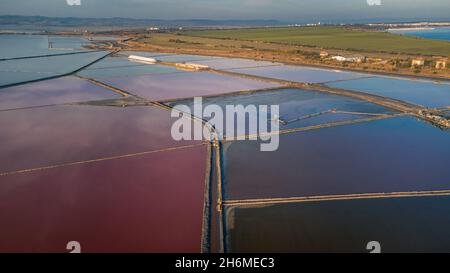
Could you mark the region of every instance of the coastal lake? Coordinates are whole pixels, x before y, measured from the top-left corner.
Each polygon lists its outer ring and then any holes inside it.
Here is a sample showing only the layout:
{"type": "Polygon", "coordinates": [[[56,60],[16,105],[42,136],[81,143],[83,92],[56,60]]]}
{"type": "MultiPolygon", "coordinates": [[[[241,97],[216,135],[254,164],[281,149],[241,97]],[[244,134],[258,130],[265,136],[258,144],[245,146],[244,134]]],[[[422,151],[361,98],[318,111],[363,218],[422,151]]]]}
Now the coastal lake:
{"type": "Polygon", "coordinates": [[[438,40],[445,40],[450,41],[450,27],[436,27],[438,28],[429,29],[417,30],[413,29],[409,30],[390,30],[391,33],[413,36],[427,39],[438,40]]]}

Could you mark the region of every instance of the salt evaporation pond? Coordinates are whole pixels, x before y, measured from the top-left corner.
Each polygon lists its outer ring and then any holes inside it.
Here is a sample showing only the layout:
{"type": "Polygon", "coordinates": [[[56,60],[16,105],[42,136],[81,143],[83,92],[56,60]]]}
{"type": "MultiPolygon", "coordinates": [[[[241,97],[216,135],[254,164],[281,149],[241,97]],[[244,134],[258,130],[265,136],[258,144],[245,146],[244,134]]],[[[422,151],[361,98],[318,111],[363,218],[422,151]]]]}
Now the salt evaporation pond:
{"type": "Polygon", "coordinates": [[[78,51],[82,51],[82,46],[88,44],[88,41],[82,38],[76,37],[68,37],[60,36],[62,37],[41,35],[12,35],[6,34],[4,35],[0,35],[0,59],[11,58],[16,58],[41,55],[51,55],[65,53],[70,53],[78,51]],[[65,47],[65,49],[49,49],[49,40],[54,43],[55,46],[60,47],[65,47]]]}
{"type": "Polygon", "coordinates": [[[147,52],[135,51],[120,51],[119,54],[127,57],[131,55],[135,55],[139,56],[155,58],[157,60],[165,62],[192,62],[203,61],[220,60],[225,58],[215,56],[197,55],[182,54],[166,53],[147,52]]]}
{"type": "Polygon", "coordinates": [[[100,87],[89,82],[75,77],[65,77],[61,78],[33,83],[6,88],[0,90],[0,110],[8,110],[12,109],[33,107],[59,104],[111,99],[123,97],[122,96],[104,88],[100,87]]]}
{"type": "Polygon", "coordinates": [[[171,53],[159,53],[155,52],[139,51],[121,51],[117,54],[127,57],[131,55],[135,55],[139,56],[148,57],[167,56],[172,56],[177,54],[171,53]]]}
{"type": "Polygon", "coordinates": [[[414,80],[391,78],[373,77],[375,78],[358,79],[354,80],[337,82],[327,84],[331,87],[347,89],[365,92],[368,93],[392,98],[428,107],[441,107],[450,106],[450,82],[443,81],[438,83],[424,80],[414,80]]]}
{"type": "Polygon", "coordinates": [[[173,121],[170,115],[170,111],[154,107],[114,107],[79,105],[65,105],[37,108],[6,111],[0,113],[0,127],[9,129],[0,131],[0,173],[96,159],[157,150],[199,143],[192,141],[174,141],[171,135],[171,128],[173,121]]]}
{"type": "MultiPolygon", "coordinates": [[[[207,168],[207,147],[204,145],[193,147],[116,159],[100,161],[0,177],[0,216],[2,220],[2,231],[0,235],[0,252],[36,252],[67,253],[66,244],[74,240],[81,243],[82,252],[133,252],[151,252],[200,253],[202,244],[203,216],[205,196],[205,176],[207,168]]],[[[109,134],[114,131],[104,131],[109,134]]]]}
{"type": "Polygon", "coordinates": [[[265,61],[260,61],[249,59],[220,57],[216,56],[196,55],[177,54],[167,53],[144,52],[138,51],[120,51],[119,54],[120,55],[127,57],[130,55],[134,55],[154,58],[161,61],[170,62],[194,62],[200,64],[204,64],[214,69],[227,69],[242,68],[261,67],[283,65],[282,63],[273,62],[265,61]]]}
{"type": "Polygon", "coordinates": [[[84,45],[85,46],[90,44],[90,42],[86,39],[80,37],[72,36],[49,36],[48,39],[51,44],[52,48],[49,49],[53,51],[58,50],[65,50],[72,51],[70,50],[82,49],[84,45]]]}
{"type": "MultiPolygon", "coordinates": [[[[209,154],[207,146],[199,141],[174,141],[170,135],[172,122],[169,111],[150,106],[128,108],[84,105],[66,105],[4,111],[0,114],[0,125],[6,130],[0,130],[0,199],[0,216],[4,223],[0,237],[0,252],[67,252],[65,247],[69,241],[77,240],[82,243],[83,252],[188,252],[197,253],[202,251],[203,223],[206,178],[209,154]]],[[[40,82],[36,92],[54,91],[45,88],[46,84],[52,85],[52,81],[40,82]]],[[[64,84],[67,78],[54,80],[64,84]]]]}
{"type": "Polygon", "coordinates": [[[236,58],[216,58],[218,59],[209,60],[205,60],[198,63],[203,64],[204,64],[214,69],[227,70],[235,69],[240,68],[251,68],[258,67],[279,66],[283,64],[279,63],[266,61],[260,61],[248,59],[236,58]]]}
{"type": "MultiPolygon", "coordinates": [[[[253,105],[257,107],[264,105],[269,106],[269,111],[266,115],[275,118],[270,111],[270,105],[277,104],[280,110],[278,118],[280,122],[279,126],[280,130],[290,129],[327,123],[352,120],[369,117],[361,114],[393,114],[395,112],[380,106],[367,102],[351,98],[323,93],[322,92],[297,89],[278,89],[280,90],[262,91],[255,92],[248,94],[236,94],[224,96],[202,98],[203,109],[210,105],[215,105],[220,106],[224,113],[227,105],[241,105],[245,107],[253,105]],[[318,114],[333,110],[356,113],[355,114],[341,113],[327,113],[319,116],[307,118],[307,116],[313,114],[318,114]]],[[[194,100],[192,99],[171,102],[170,106],[181,105],[186,105],[190,107],[193,114],[194,100]]],[[[244,122],[248,125],[248,114],[245,120],[239,121],[235,120],[235,129],[238,126],[244,126],[244,122]]],[[[219,132],[228,137],[225,132],[219,132]]],[[[242,110],[240,114],[246,114],[242,110]]],[[[270,130],[272,124],[267,128],[270,130]]],[[[247,129],[246,134],[250,133],[247,129]]],[[[228,123],[225,120],[224,124],[228,123]]]]}
{"type": "Polygon", "coordinates": [[[113,57],[107,57],[91,65],[83,70],[84,73],[84,71],[100,69],[106,69],[119,68],[131,66],[142,66],[146,65],[146,64],[134,62],[130,61],[127,57],[111,56],[113,57]]]}
{"type": "Polygon", "coordinates": [[[93,52],[71,55],[65,55],[27,59],[14,60],[0,61],[0,87],[30,81],[47,78],[70,73],[87,65],[109,54],[109,52],[102,51],[100,52],[93,52]]]}
{"type": "Polygon", "coordinates": [[[447,165],[450,160],[450,132],[443,131],[429,124],[410,117],[398,117],[388,119],[281,135],[279,149],[274,152],[260,152],[260,141],[237,141],[224,144],[224,186],[226,199],[242,199],[323,196],[331,195],[392,192],[440,190],[450,189],[450,170],[447,165]]]}
{"type": "Polygon", "coordinates": [[[128,77],[104,78],[100,80],[104,83],[129,92],[147,99],[155,101],[162,101],[187,98],[198,96],[209,96],[235,92],[277,87],[280,85],[247,79],[221,75],[205,72],[189,72],[185,73],[180,73],[128,77]]]}
{"type": "Polygon", "coordinates": [[[271,78],[295,82],[314,83],[320,83],[353,79],[367,77],[370,75],[365,74],[336,70],[307,67],[297,66],[283,65],[281,66],[262,67],[248,68],[244,68],[230,69],[230,71],[235,72],[262,77],[271,78]]]}
{"type": "Polygon", "coordinates": [[[174,63],[183,62],[202,62],[208,60],[223,59],[220,57],[208,56],[194,55],[174,54],[172,55],[165,55],[155,56],[154,58],[158,60],[158,61],[169,62],[176,62],[174,63]]]}
{"type": "Polygon", "coordinates": [[[291,203],[262,206],[244,207],[232,207],[227,210],[227,247],[230,252],[264,252],[268,253],[277,252],[329,252],[351,253],[358,252],[368,253],[367,244],[372,241],[380,242],[382,253],[396,252],[405,253],[417,252],[424,253],[444,252],[448,253],[450,249],[450,237],[448,233],[450,226],[450,202],[450,196],[426,196],[422,197],[389,198],[291,203]]]}
{"type": "Polygon", "coordinates": [[[115,57],[108,57],[77,73],[79,75],[85,77],[97,79],[103,78],[118,77],[125,77],[140,76],[154,74],[181,73],[186,72],[177,69],[173,67],[155,64],[145,64],[131,61],[127,58],[115,57]]]}

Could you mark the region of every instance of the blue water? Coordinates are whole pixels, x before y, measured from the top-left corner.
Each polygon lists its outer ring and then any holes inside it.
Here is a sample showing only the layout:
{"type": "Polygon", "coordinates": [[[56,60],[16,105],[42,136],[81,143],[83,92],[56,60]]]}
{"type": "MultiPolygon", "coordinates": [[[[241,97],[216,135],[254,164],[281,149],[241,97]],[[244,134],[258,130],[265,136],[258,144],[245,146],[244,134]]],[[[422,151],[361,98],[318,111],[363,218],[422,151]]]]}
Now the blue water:
{"type": "Polygon", "coordinates": [[[41,35],[11,35],[0,35],[0,59],[7,58],[13,58],[42,55],[52,55],[64,53],[80,51],[83,50],[82,46],[88,44],[88,41],[82,38],[76,37],[61,37],[41,35]],[[53,44],[53,48],[49,49],[49,41],[53,44]]]}
{"type": "Polygon", "coordinates": [[[390,32],[400,34],[414,36],[422,38],[437,40],[445,40],[450,41],[450,27],[440,27],[430,30],[394,30],[390,32]]]}
{"type": "Polygon", "coordinates": [[[339,88],[349,89],[392,98],[420,105],[434,108],[439,107],[450,106],[450,82],[435,83],[430,81],[424,81],[406,80],[390,78],[381,78],[375,77],[373,78],[359,79],[332,83],[328,84],[329,86],[339,88]]]}
{"type": "Polygon", "coordinates": [[[249,199],[299,197],[346,194],[400,192],[430,190],[450,190],[450,132],[443,131],[423,121],[419,121],[412,117],[398,117],[388,119],[281,135],[279,141],[280,145],[278,150],[273,152],[260,152],[260,141],[235,141],[224,145],[224,170],[225,198],[233,200],[249,199]]]}
{"type": "Polygon", "coordinates": [[[363,74],[339,70],[323,69],[308,67],[284,65],[282,66],[258,67],[239,69],[230,69],[230,71],[245,74],[277,79],[296,82],[315,83],[324,83],[334,81],[347,80],[365,77],[367,77],[367,74],[363,74]]]}
{"type": "Polygon", "coordinates": [[[160,61],[169,62],[199,62],[207,60],[209,60],[222,59],[219,57],[208,56],[190,55],[186,55],[180,54],[182,55],[167,55],[155,56],[154,58],[160,61]]]}
{"type": "Polygon", "coordinates": [[[157,64],[153,65],[144,64],[137,62],[133,62],[124,57],[108,57],[81,71],[77,74],[86,77],[98,79],[100,78],[123,77],[138,76],[154,74],[177,73],[185,73],[173,67],[160,65],[157,64]]]}
{"type": "Polygon", "coordinates": [[[52,77],[72,72],[106,55],[109,52],[103,51],[98,52],[91,52],[80,54],[44,57],[29,59],[24,59],[0,61],[0,87],[8,85],[52,77]]]}
{"type": "Polygon", "coordinates": [[[264,252],[268,253],[287,252],[297,253],[308,252],[340,253],[369,252],[366,248],[367,243],[375,238],[381,245],[382,253],[388,253],[392,252],[405,253],[415,252],[422,253],[448,253],[450,249],[450,237],[448,233],[450,226],[450,220],[447,216],[450,212],[450,196],[429,196],[426,197],[392,198],[386,199],[380,198],[361,200],[349,200],[293,203],[268,206],[236,207],[227,210],[227,222],[232,224],[228,225],[227,240],[228,250],[233,253],[245,253],[264,252]]]}
{"type": "Polygon", "coordinates": [[[38,80],[56,76],[72,72],[106,55],[108,52],[104,51],[100,52],[87,50],[82,47],[90,42],[82,37],[55,36],[39,35],[8,35],[0,35],[0,60],[0,78],[0,87],[30,81],[38,80]],[[40,57],[27,59],[22,57],[33,57],[46,55],[46,57],[40,57]],[[66,53],[83,53],[77,54],[63,55],[66,53]],[[52,48],[48,47],[51,42],[52,48]]]}
{"type": "Polygon", "coordinates": [[[130,51],[121,51],[120,54],[125,56],[134,55],[154,58],[155,59],[159,61],[168,62],[195,62],[215,60],[220,60],[224,58],[220,57],[210,56],[196,55],[178,54],[164,53],[148,52],[130,51]]]}
{"type": "MultiPolygon", "coordinates": [[[[378,114],[393,113],[386,108],[367,102],[358,100],[351,98],[323,93],[316,91],[309,91],[298,89],[281,89],[273,91],[261,91],[250,94],[240,94],[223,97],[224,96],[203,98],[203,107],[214,105],[220,106],[225,113],[226,105],[242,105],[245,107],[252,105],[258,106],[265,105],[271,105],[275,104],[279,105],[279,120],[285,122],[279,124],[281,130],[297,128],[327,123],[364,118],[360,115],[343,113],[329,113],[314,117],[306,118],[306,115],[315,114],[333,109],[340,111],[378,114]]],[[[173,102],[173,106],[179,104],[189,106],[193,112],[194,100],[192,99],[173,102]]],[[[248,116],[245,121],[241,120],[236,121],[241,126],[245,126],[243,122],[248,123],[248,116]]],[[[245,114],[242,110],[238,112],[245,114]]],[[[220,131],[219,129],[219,133],[226,133],[220,131]]],[[[225,120],[224,124],[228,124],[225,120]]]]}

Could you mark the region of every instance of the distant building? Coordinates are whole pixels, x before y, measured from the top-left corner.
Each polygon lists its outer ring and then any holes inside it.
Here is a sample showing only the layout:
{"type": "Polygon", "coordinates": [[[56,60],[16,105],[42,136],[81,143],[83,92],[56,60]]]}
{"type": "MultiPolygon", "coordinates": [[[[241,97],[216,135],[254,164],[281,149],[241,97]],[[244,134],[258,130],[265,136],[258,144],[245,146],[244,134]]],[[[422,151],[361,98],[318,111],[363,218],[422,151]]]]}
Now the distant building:
{"type": "Polygon", "coordinates": [[[145,57],[133,55],[131,55],[127,58],[131,61],[142,63],[149,64],[153,64],[157,63],[157,60],[152,58],[145,57]]]}
{"type": "Polygon", "coordinates": [[[342,56],[332,56],[332,59],[338,61],[342,62],[347,61],[347,58],[342,56]]]}
{"type": "Polygon", "coordinates": [[[366,57],[364,56],[354,56],[350,57],[338,56],[333,56],[332,59],[341,62],[354,62],[361,63],[365,61],[366,59],[366,57]]]}
{"type": "Polygon", "coordinates": [[[413,59],[411,64],[413,68],[414,67],[419,67],[424,66],[425,62],[425,60],[420,58],[421,59],[413,59]]]}
{"type": "Polygon", "coordinates": [[[352,62],[362,63],[363,62],[367,59],[366,58],[365,56],[355,56],[347,58],[347,61],[352,62]]]}
{"type": "Polygon", "coordinates": [[[447,65],[447,59],[440,59],[442,60],[437,60],[436,63],[436,69],[446,69],[447,65]]]}

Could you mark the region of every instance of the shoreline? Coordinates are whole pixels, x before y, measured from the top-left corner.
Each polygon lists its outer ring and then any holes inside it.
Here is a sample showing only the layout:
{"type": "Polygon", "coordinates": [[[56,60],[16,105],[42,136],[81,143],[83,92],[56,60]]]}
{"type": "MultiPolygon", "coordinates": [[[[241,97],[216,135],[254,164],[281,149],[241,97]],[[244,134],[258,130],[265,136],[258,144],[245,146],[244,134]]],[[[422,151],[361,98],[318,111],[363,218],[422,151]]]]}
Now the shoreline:
{"type": "Polygon", "coordinates": [[[427,30],[434,30],[437,28],[431,27],[414,27],[410,28],[404,27],[406,28],[390,28],[386,30],[391,31],[410,31],[427,30]]]}

